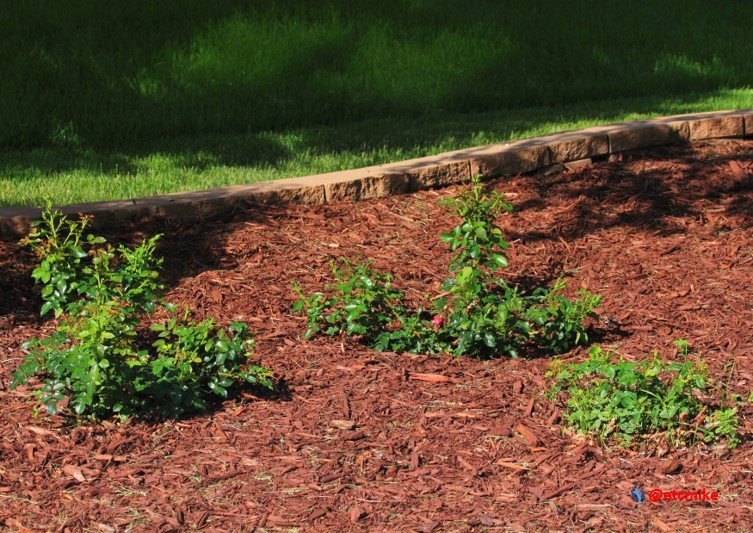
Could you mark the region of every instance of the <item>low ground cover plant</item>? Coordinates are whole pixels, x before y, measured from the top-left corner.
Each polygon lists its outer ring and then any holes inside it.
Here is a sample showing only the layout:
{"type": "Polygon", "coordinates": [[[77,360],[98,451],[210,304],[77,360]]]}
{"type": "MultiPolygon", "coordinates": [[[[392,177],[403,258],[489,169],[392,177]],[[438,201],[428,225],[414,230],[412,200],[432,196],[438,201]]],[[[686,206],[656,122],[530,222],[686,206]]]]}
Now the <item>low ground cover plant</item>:
{"type": "Polygon", "coordinates": [[[487,192],[477,177],[456,196],[442,201],[442,205],[461,219],[456,228],[440,237],[455,253],[449,265],[450,275],[441,287],[442,295],[423,308],[412,310],[403,303],[404,294],[393,286],[391,274],[373,271],[369,262],[354,265],[346,260],[331,264],[335,281],[321,292],[306,295],[296,283],[294,289],[299,297],[293,308],[307,316],[307,338],[316,335],[358,335],[369,345],[379,350],[431,353],[441,352],[485,358],[503,355],[515,357],[528,348],[559,354],[588,341],[585,321],[600,304],[600,297],[582,290],[574,301],[562,295],[566,285],[561,279],[550,288],[540,287],[526,293],[519,287],[510,285],[496,273],[507,265],[506,251],[508,246],[501,229],[496,223],[497,218],[512,209],[499,192],[487,192]]]}
{"type": "Polygon", "coordinates": [[[50,337],[29,340],[25,345],[28,355],[13,376],[12,385],[26,384],[33,375],[41,378],[45,384],[38,392],[40,401],[51,414],[66,404],[74,414],[99,418],[117,415],[123,418],[133,416],[177,417],[192,412],[206,410],[210,397],[226,397],[230,386],[241,381],[269,388],[273,386],[268,368],[248,363],[254,340],[245,324],[233,323],[227,330],[217,327],[213,319],[192,322],[189,310],[181,310],[164,300],[158,274],[163,261],[154,254],[159,235],[146,239],[133,248],[108,245],[103,238],[87,233],[90,218],[71,220],[48,206],[22,243],[32,249],[40,259],[40,265],[31,273],[36,283],[41,284],[42,315],[53,313],[60,322],[50,337]],[[158,311],[170,317],[161,322],[154,322],[152,315],[158,311]]]}
{"type": "Polygon", "coordinates": [[[580,433],[597,437],[602,443],[615,442],[625,445],[652,439],[665,439],[673,445],[701,442],[710,444],[723,441],[734,447],[739,441],[737,433],[737,408],[728,401],[716,406],[709,397],[710,385],[705,364],[690,359],[687,343],[676,343],[680,360],[676,362],[664,362],[656,352],[649,359],[638,361],[627,361],[597,346],[591,347],[587,361],[573,363],[553,362],[549,375],[552,385],[549,393],[552,398],[560,398],[564,403],[563,417],[567,426],[580,433]]]}

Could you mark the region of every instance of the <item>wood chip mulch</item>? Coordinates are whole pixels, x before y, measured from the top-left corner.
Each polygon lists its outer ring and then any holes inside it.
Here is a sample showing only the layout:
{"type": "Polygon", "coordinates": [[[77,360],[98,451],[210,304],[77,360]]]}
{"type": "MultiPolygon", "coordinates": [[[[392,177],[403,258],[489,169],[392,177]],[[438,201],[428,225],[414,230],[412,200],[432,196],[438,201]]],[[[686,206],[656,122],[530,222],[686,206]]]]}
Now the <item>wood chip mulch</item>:
{"type": "MultiPolygon", "coordinates": [[[[313,291],[330,279],[328,260],[339,256],[373,259],[377,268],[394,271],[397,283],[415,300],[434,294],[445,276],[450,253],[438,236],[456,223],[435,201],[456,191],[450,188],[379,200],[310,207],[262,208],[238,214],[233,220],[189,227],[165,224],[110,237],[131,240],[146,232],[162,231],[170,300],[197,308],[197,317],[217,316],[222,324],[245,320],[255,332],[259,360],[275,369],[286,385],[282,393],[261,398],[245,390],[204,416],[159,424],[75,424],[37,411],[30,390],[9,391],[10,375],[24,356],[20,345],[31,336],[49,333],[55,324],[36,318],[41,300],[29,280],[34,258],[11,242],[0,242],[0,526],[13,531],[202,531],[381,530],[401,531],[530,530],[606,531],[745,530],[753,523],[753,409],[749,403],[739,412],[744,442],[730,453],[723,448],[606,448],[562,431],[557,408],[542,396],[549,359],[487,360],[374,352],[347,338],[303,340],[304,320],[291,312],[291,278],[313,291]],[[685,490],[718,490],[720,502],[634,503],[628,493],[631,486],[685,490]]],[[[516,211],[500,220],[511,242],[509,280],[529,286],[565,277],[572,291],[582,286],[605,296],[592,338],[635,359],[657,350],[672,358],[674,338],[685,338],[708,364],[712,376],[747,397],[753,382],[753,141],[718,141],[687,147],[654,149],[558,175],[533,174],[497,182],[495,188],[507,193],[516,211]]],[[[582,348],[564,356],[574,360],[585,356],[582,348]]]]}

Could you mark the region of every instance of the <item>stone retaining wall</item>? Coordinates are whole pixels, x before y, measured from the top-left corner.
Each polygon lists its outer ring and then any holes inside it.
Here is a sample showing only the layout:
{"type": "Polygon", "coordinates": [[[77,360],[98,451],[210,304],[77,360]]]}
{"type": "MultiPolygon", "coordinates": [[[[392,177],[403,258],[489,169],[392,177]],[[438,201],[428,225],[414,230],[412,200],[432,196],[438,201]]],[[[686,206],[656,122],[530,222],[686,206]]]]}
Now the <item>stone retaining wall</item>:
{"type": "MultiPolygon", "coordinates": [[[[466,149],[410,160],[358,169],[193,192],[179,193],[129,200],[68,205],[59,207],[63,212],[95,214],[97,226],[109,226],[133,223],[155,218],[199,219],[220,216],[261,203],[286,204],[290,203],[319,204],[330,202],[375,198],[460,183],[479,173],[491,178],[529,172],[556,164],[574,162],[647,147],[692,142],[705,139],[753,136],[753,110],[726,111],[673,116],[555,134],[535,138],[466,149]]],[[[39,216],[40,208],[0,208],[0,235],[16,237],[27,232],[31,221],[39,216]]]]}

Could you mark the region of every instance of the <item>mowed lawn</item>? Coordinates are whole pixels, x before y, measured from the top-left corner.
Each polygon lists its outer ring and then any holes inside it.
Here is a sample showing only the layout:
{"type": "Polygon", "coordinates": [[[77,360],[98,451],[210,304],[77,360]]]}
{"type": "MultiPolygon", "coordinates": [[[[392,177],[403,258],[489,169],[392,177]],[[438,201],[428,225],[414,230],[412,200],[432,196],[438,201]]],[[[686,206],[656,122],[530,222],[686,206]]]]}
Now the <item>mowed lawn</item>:
{"type": "Polygon", "coordinates": [[[0,206],[38,205],[47,197],[58,203],[124,198],[294,176],[357,167],[567,129],[673,113],[753,107],[752,3],[732,1],[712,5],[698,1],[563,2],[402,0],[384,1],[213,1],[153,2],[142,0],[115,3],[73,0],[63,3],[26,2],[5,6],[0,24],[0,206]]]}

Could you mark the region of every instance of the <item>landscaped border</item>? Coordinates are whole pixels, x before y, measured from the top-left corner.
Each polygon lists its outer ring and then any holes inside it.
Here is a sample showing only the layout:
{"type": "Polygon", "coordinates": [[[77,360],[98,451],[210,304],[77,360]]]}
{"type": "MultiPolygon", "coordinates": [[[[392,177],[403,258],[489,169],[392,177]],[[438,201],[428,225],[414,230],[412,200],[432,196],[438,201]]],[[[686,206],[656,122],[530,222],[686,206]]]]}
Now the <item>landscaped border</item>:
{"type": "MultiPolygon", "coordinates": [[[[376,198],[463,182],[480,173],[488,177],[511,176],[548,167],[555,164],[576,163],[625,151],[663,145],[685,143],[706,139],[742,137],[753,134],[753,110],[726,111],[679,115],[606,126],[595,127],[534,138],[465,149],[400,162],[297,178],[283,179],[200,191],[176,193],[130,200],[75,204],[58,207],[64,212],[94,214],[98,225],[111,226],[140,222],[155,218],[194,220],[220,216],[257,204],[321,204],[338,201],[376,198]]],[[[18,236],[27,232],[31,221],[39,217],[41,208],[0,208],[0,235],[18,236]]]]}

